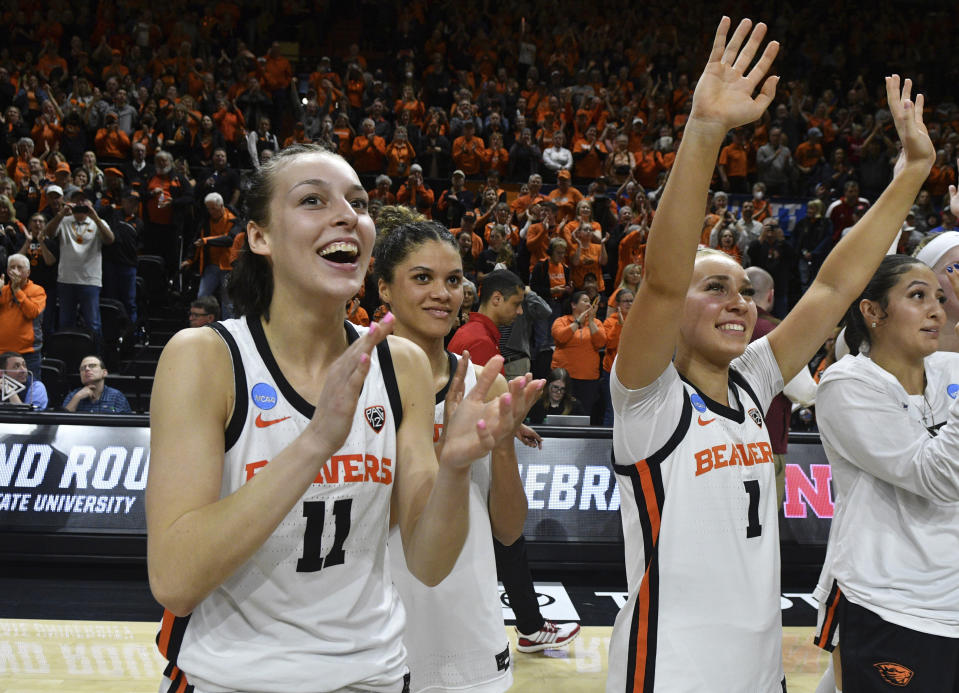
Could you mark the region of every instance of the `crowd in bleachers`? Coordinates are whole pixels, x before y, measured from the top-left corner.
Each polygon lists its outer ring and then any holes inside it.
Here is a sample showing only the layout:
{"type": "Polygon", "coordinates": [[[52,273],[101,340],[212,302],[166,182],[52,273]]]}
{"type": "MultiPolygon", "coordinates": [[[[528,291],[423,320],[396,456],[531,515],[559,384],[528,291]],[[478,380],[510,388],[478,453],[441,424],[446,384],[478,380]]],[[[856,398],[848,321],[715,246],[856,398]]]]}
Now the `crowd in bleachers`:
{"type": "MultiPolygon", "coordinates": [[[[104,353],[117,345],[100,312],[120,310],[123,338],[134,342],[165,302],[143,298],[166,290],[181,316],[195,296],[217,295],[224,317],[232,313],[225,282],[242,241],[245,174],[288,143],[318,141],[348,159],[370,191],[374,217],[383,204],[407,205],[455,230],[468,277],[478,284],[495,268],[511,268],[551,307],[547,324],[530,324],[529,357],[538,376],[557,366],[553,324],[589,312],[612,333],[629,300],[620,289],[636,290],[642,272],[646,234],[680,142],[716,10],[710,3],[608,2],[599,7],[568,0],[550,3],[363,2],[344,8],[321,2],[256,3],[236,0],[191,4],[177,0],[160,6],[98,2],[6,3],[1,13],[9,36],[0,54],[0,152],[6,165],[0,180],[0,253],[27,257],[30,281],[46,295],[38,312],[17,298],[26,283],[8,280],[0,308],[0,350],[21,353],[37,376],[43,340],[75,326],[92,332],[94,351],[104,353]],[[77,222],[91,235],[85,246],[77,222]]],[[[768,16],[784,46],[775,68],[783,77],[775,102],[758,122],[730,133],[717,161],[711,198],[703,209],[702,242],[770,273],[776,286],[772,315],[782,318],[809,284],[832,245],[861,216],[892,176],[897,144],[880,79],[888,63],[915,77],[926,98],[926,121],[939,156],[903,232],[900,249],[909,252],[929,234],[957,227],[948,203],[948,185],[956,183],[959,113],[951,88],[959,78],[959,62],[950,44],[959,20],[948,3],[918,2],[905,18],[882,3],[845,9],[818,0],[796,8],[782,3],[768,16]]],[[[382,309],[372,280],[349,310],[375,317],[382,309]]],[[[598,348],[588,377],[601,378],[616,339],[598,348]]],[[[725,12],[749,11],[750,2],[737,2],[725,12]]]]}

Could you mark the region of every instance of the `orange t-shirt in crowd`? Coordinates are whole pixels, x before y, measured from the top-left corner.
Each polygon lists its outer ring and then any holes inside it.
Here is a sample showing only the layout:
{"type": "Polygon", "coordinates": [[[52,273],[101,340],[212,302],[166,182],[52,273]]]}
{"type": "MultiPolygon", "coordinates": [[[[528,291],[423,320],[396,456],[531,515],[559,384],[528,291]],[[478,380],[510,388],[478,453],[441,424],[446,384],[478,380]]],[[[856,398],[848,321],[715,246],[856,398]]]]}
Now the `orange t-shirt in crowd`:
{"type": "Polygon", "coordinates": [[[561,191],[559,187],[553,189],[548,195],[548,199],[557,205],[557,220],[572,219],[575,214],[575,207],[584,199],[584,195],[576,188],[571,185],[565,192],[561,191]]]}
{"type": "Polygon", "coordinates": [[[359,135],[352,142],[352,160],[354,168],[359,172],[366,173],[376,173],[383,170],[386,151],[385,142],[382,137],[374,135],[372,139],[372,146],[370,146],[370,139],[363,135],[359,135]]]}
{"type": "Polygon", "coordinates": [[[531,224],[527,231],[526,240],[526,246],[530,256],[530,271],[539,262],[547,259],[549,242],[553,238],[559,235],[558,224],[556,224],[548,231],[544,223],[537,223],[531,224]]]}
{"type": "Polygon", "coordinates": [[[407,176],[409,173],[409,168],[412,164],[416,155],[415,150],[409,142],[397,142],[395,141],[390,143],[386,150],[387,168],[387,175],[392,176],[407,176]]]}
{"type": "Polygon", "coordinates": [[[354,309],[347,314],[347,320],[353,324],[370,327],[370,319],[366,310],[357,301],[354,309]]]}
{"type": "Polygon", "coordinates": [[[30,178],[29,160],[18,157],[10,157],[7,161],[6,165],[7,171],[18,187],[22,187],[22,181],[30,178]]]}
{"type": "Polygon", "coordinates": [[[722,148],[718,161],[719,164],[725,166],[727,177],[744,178],[747,174],[747,151],[744,146],[732,143],[722,148]]]}
{"type": "Polygon", "coordinates": [[[575,255],[575,248],[569,255],[570,260],[571,278],[574,289],[581,290],[584,284],[585,275],[591,272],[596,276],[598,286],[600,293],[605,289],[602,273],[603,268],[600,261],[603,248],[601,243],[591,242],[587,246],[580,247],[580,263],[576,264],[572,259],[575,255]]]}
{"type": "MultiPolygon", "coordinates": [[[[519,234],[519,229],[515,225],[507,224],[509,230],[506,239],[515,249],[518,245],[520,239],[519,234]]],[[[485,225],[484,235],[487,244],[489,243],[491,230],[496,225],[495,222],[490,222],[485,225]]]]}
{"type": "Polygon", "coordinates": [[[797,146],[794,154],[794,158],[798,166],[806,168],[812,168],[817,162],[823,158],[823,150],[821,144],[813,144],[808,141],[804,141],[797,146]]]}
{"type": "Polygon", "coordinates": [[[647,190],[654,190],[657,186],[658,175],[662,168],[662,163],[657,156],[657,152],[651,150],[645,151],[641,150],[634,153],[636,164],[635,170],[637,182],[647,190]]]}
{"type": "Polygon", "coordinates": [[[486,149],[483,140],[476,136],[468,137],[462,135],[454,140],[452,147],[452,158],[456,168],[461,169],[467,176],[480,174],[483,169],[483,159],[486,149]]]}
{"type": "Polygon", "coordinates": [[[620,339],[623,323],[617,310],[605,320],[603,324],[607,339],[602,364],[603,371],[611,372],[614,360],[618,350],[618,344],[620,339]]]}
{"type": "Polygon", "coordinates": [[[608,153],[605,145],[601,142],[596,142],[596,147],[592,149],[589,142],[584,139],[574,141],[572,152],[574,157],[574,164],[573,173],[578,178],[598,178],[604,174],[605,160],[608,153]],[[589,152],[584,155],[577,157],[577,152],[589,152]]]}
{"type": "Polygon", "coordinates": [[[551,368],[565,368],[571,377],[578,380],[595,380],[599,378],[600,359],[598,351],[606,345],[607,337],[603,324],[593,317],[593,321],[598,328],[593,334],[587,324],[575,330],[572,315],[565,315],[553,322],[551,332],[555,345],[551,368]]]}
{"type": "Polygon", "coordinates": [[[525,214],[526,210],[535,203],[547,200],[546,196],[540,193],[539,193],[534,196],[530,196],[529,194],[517,196],[510,205],[511,209],[515,214],[520,215],[525,214]]]}
{"type": "Polygon", "coordinates": [[[507,150],[501,147],[500,149],[487,148],[483,151],[482,155],[485,171],[495,170],[502,178],[506,176],[508,169],[509,154],[507,150]]]}
{"type": "Polygon", "coordinates": [[[213,114],[213,118],[214,122],[220,130],[227,142],[234,143],[242,139],[246,129],[245,119],[240,111],[236,110],[229,110],[224,108],[217,111],[213,114]]]}
{"type": "Polygon", "coordinates": [[[131,144],[129,136],[122,130],[118,128],[112,131],[107,128],[100,128],[97,132],[95,138],[95,149],[98,158],[107,159],[125,159],[129,158],[131,149],[131,144]]]}
{"type": "Polygon", "coordinates": [[[566,286],[566,271],[569,267],[564,263],[558,263],[548,262],[547,267],[547,271],[550,289],[557,288],[561,288],[566,286]]]}
{"type": "Polygon", "coordinates": [[[163,191],[163,198],[167,202],[179,194],[180,180],[173,176],[163,176],[156,174],[149,180],[145,193],[147,197],[145,204],[145,214],[146,220],[158,224],[168,225],[173,223],[173,203],[160,206],[160,196],[151,195],[150,191],[160,187],[163,191]]]}

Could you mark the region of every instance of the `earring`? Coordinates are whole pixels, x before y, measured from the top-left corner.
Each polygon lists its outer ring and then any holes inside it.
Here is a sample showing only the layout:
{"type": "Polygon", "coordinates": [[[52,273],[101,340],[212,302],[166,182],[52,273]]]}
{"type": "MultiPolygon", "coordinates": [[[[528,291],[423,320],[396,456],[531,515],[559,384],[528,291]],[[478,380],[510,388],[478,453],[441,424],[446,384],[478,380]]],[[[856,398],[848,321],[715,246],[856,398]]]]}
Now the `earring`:
{"type": "Polygon", "coordinates": [[[874,328],[878,327],[877,326],[877,324],[875,321],[871,323],[871,327],[874,328]]]}

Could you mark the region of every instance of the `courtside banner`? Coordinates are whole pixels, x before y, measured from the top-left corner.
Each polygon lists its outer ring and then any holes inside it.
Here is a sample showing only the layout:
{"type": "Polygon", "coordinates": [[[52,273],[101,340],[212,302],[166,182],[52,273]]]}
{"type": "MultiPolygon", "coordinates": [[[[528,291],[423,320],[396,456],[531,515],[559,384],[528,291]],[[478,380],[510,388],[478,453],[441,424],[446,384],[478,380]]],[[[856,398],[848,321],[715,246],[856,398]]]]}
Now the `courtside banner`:
{"type": "MultiPolygon", "coordinates": [[[[525,488],[529,507],[524,533],[527,540],[551,542],[621,543],[623,539],[620,515],[620,494],[611,466],[611,437],[577,438],[550,438],[545,432],[542,450],[528,448],[517,443],[516,448],[520,474],[525,488]]],[[[790,437],[785,474],[785,496],[780,512],[780,537],[782,542],[811,546],[825,546],[834,509],[831,470],[816,434],[795,434],[790,437]]]]}
{"type": "MultiPolygon", "coordinates": [[[[147,417],[100,417],[94,420],[80,415],[33,415],[17,416],[16,421],[0,422],[0,531],[41,532],[102,532],[145,535],[144,495],[149,467],[149,431],[147,417]]],[[[542,451],[515,444],[519,468],[529,507],[524,533],[531,542],[582,543],[615,545],[623,543],[619,491],[611,465],[611,436],[608,429],[558,430],[545,428],[542,451]]],[[[780,533],[782,542],[810,546],[825,546],[834,509],[831,471],[816,434],[793,434],[790,439],[785,476],[785,499],[780,511],[780,533]]]]}
{"type": "Polygon", "coordinates": [[[39,531],[103,531],[141,534],[145,532],[144,491],[147,479],[149,456],[149,428],[54,424],[0,423],[0,530],[39,531]]]}

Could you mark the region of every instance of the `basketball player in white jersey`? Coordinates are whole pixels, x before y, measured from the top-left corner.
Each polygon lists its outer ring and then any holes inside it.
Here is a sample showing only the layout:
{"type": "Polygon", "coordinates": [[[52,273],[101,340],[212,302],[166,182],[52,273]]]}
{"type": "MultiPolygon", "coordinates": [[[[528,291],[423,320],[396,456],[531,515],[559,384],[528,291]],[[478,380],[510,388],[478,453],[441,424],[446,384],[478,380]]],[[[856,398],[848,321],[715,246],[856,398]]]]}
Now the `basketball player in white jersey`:
{"type": "MultiPolygon", "coordinates": [[[[518,469],[513,440],[506,440],[482,459],[472,463],[469,506],[470,526],[465,544],[452,571],[437,587],[424,587],[406,568],[401,533],[392,530],[389,543],[394,582],[407,610],[407,626],[404,639],[409,655],[412,692],[464,691],[498,693],[508,690],[512,683],[509,649],[498,592],[492,536],[509,545],[521,535],[528,505],[518,469]]],[[[437,442],[444,445],[443,424],[447,410],[455,407],[463,389],[451,386],[456,372],[466,366],[468,359],[460,359],[444,350],[444,338],[451,329],[462,302],[462,263],[455,239],[442,225],[427,221],[414,221],[384,229],[378,224],[378,239],[374,254],[380,296],[395,317],[394,332],[411,340],[425,351],[431,364],[436,402],[434,420],[437,442]]],[[[467,390],[475,380],[478,369],[470,364],[464,378],[467,390]]],[[[506,379],[498,378],[491,388],[491,395],[506,390],[506,379]]]]}
{"type": "Polygon", "coordinates": [[[748,344],[757,317],[745,271],[734,260],[709,251],[697,253],[702,207],[722,140],[731,129],[757,120],[772,101],[778,78],[766,76],[779,47],[773,41],[755,62],[766,28],[744,19],[727,41],[730,19],[722,18],[705,71],[697,85],[686,131],[649,235],[644,279],[625,323],[610,383],[614,408],[614,453],[622,500],[629,596],[613,627],[607,691],[765,693],[783,690],[778,534],[774,466],[762,414],[774,394],[804,366],[869,279],[888,248],[931,164],[932,147],[921,125],[921,99],[912,106],[908,80],[901,96],[898,77],[887,78],[887,95],[905,151],[905,169],[827,258],[816,280],[790,314],[766,337],[748,344]]]}
{"type": "Polygon", "coordinates": [[[433,400],[429,367],[420,349],[403,339],[387,338],[392,316],[367,331],[345,324],[345,303],[362,285],[375,237],[366,194],[353,170],[342,158],[315,146],[299,145],[282,152],[258,171],[249,199],[248,246],[236,269],[235,302],[243,318],[226,322],[219,331],[203,328],[182,331],[167,345],[158,365],[151,410],[151,467],[147,491],[148,563],[153,596],[168,610],[157,642],[169,662],[160,690],[186,693],[363,691],[399,693],[409,686],[402,639],[404,611],[391,583],[386,548],[390,518],[399,523],[410,573],[427,584],[438,584],[453,567],[468,530],[469,464],[512,435],[515,417],[528,408],[538,393],[521,383],[488,403],[484,401],[502,362],[484,370],[447,423],[451,434],[437,459],[431,444],[433,400]]]}

